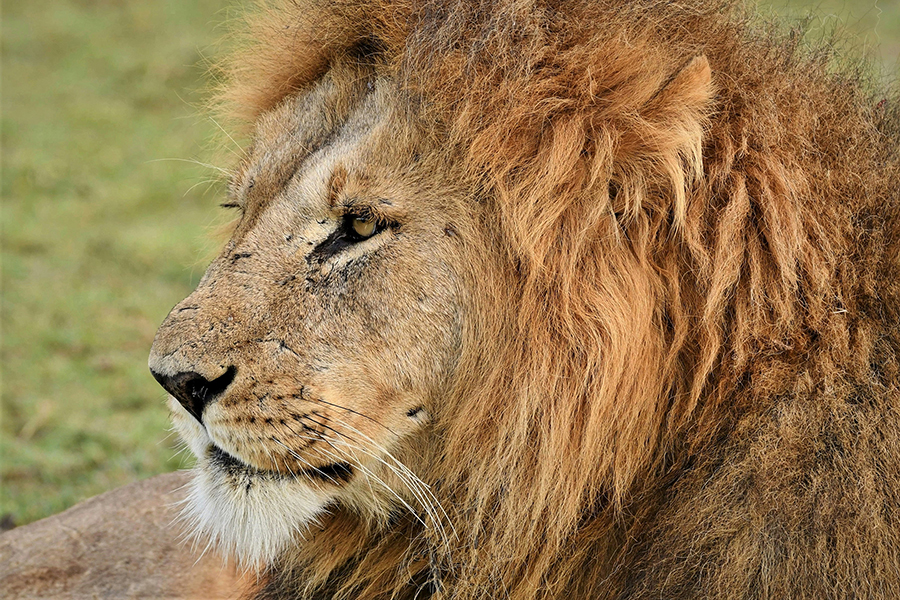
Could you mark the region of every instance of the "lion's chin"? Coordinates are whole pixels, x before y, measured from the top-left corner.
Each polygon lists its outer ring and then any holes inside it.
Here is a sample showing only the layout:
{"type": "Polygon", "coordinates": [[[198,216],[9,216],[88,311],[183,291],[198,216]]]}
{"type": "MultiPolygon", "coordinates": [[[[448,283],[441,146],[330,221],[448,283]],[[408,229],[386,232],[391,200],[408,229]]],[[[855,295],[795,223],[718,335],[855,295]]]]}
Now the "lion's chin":
{"type": "Polygon", "coordinates": [[[188,489],[183,516],[196,543],[213,545],[225,556],[236,559],[242,568],[258,570],[272,564],[288,548],[299,540],[333,500],[334,491],[310,481],[257,470],[242,464],[211,446],[195,468],[193,479],[188,489]]]}

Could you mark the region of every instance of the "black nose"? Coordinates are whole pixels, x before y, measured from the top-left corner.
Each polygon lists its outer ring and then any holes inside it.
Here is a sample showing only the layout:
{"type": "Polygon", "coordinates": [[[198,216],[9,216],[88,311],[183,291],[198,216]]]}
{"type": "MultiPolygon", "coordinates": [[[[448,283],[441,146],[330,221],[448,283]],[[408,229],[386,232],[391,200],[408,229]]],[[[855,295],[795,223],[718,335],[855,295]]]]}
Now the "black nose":
{"type": "Polygon", "coordinates": [[[151,369],[151,373],[164,389],[177,399],[184,408],[196,419],[201,422],[202,413],[206,405],[226,390],[233,380],[237,369],[231,365],[222,376],[210,381],[195,372],[183,372],[170,376],[157,373],[151,369]]]}

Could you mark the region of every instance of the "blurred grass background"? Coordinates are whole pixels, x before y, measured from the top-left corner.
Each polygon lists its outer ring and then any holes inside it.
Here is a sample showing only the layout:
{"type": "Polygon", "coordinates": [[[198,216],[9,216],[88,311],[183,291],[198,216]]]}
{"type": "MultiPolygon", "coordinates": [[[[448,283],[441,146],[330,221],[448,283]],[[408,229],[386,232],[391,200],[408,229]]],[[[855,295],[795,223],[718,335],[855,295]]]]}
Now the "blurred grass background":
{"type": "Polygon", "coordinates": [[[2,22],[2,181],[2,421],[0,425],[0,513],[21,524],[49,515],[97,493],[180,466],[168,428],[164,394],[147,371],[146,359],[156,328],[173,304],[190,291],[204,270],[203,259],[210,247],[208,225],[218,217],[216,191],[203,182],[216,174],[188,161],[201,156],[215,126],[195,107],[202,101],[207,65],[205,50],[221,33],[224,3],[220,0],[172,0],[113,2],[101,0],[33,0],[5,3],[2,22]]]}
{"type": "MultiPolygon", "coordinates": [[[[210,231],[224,216],[216,207],[221,191],[213,170],[191,162],[209,160],[215,153],[207,147],[217,128],[197,106],[203,101],[208,65],[228,14],[226,0],[127,0],[32,0],[3,6],[0,88],[2,284],[0,368],[0,515],[20,525],[48,515],[105,490],[182,466],[169,430],[163,394],[146,369],[146,359],[156,328],[171,307],[194,288],[216,246],[210,231]]],[[[886,79],[897,79],[900,50],[900,0],[764,0],[765,10],[796,18],[813,11],[809,36],[825,36],[842,22],[854,37],[849,46],[872,51],[883,62],[886,79]]]]}

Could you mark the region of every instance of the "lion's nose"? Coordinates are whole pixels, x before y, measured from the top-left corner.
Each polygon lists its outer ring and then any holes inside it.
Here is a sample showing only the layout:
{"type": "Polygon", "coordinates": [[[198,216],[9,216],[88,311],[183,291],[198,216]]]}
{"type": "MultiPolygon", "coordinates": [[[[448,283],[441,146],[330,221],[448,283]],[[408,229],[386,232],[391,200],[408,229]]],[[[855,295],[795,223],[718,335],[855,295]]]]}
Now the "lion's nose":
{"type": "Polygon", "coordinates": [[[235,376],[236,370],[235,366],[229,366],[224,374],[210,381],[196,372],[181,372],[174,375],[164,375],[151,369],[151,373],[164,389],[177,399],[180,403],[198,422],[202,422],[201,418],[204,409],[207,404],[225,391],[232,382],[235,376]]]}

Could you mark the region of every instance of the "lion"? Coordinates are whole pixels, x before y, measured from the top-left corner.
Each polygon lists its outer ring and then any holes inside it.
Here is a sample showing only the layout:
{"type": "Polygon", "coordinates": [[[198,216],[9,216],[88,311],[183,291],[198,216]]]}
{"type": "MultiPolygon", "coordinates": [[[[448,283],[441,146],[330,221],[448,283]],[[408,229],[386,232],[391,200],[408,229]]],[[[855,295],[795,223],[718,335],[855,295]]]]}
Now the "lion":
{"type": "Polygon", "coordinates": [[[879,95],[859,65],[841,66],[828,48],[807,48],[800,33],[765,29],[732,0],[610,0],[602,2],[294,0],[267,4],[251,16],[249,42],[235,53],[222,97],[230,113],[247,124],[250,143],[231,179],[225,205],[238,211],[234,232],[193,293],[175,307],[157,332],[148,365],[169,394],[173,425],[197,459],[186,514],[194,533],[254,573],[250,598],[611,598],[900,598],[900,282],[900,113],[895,95],[879,95]]]}

